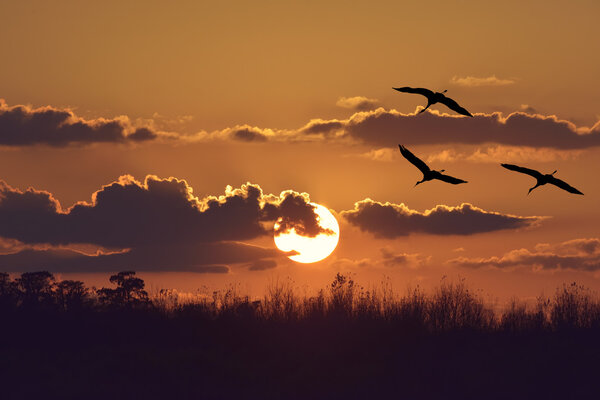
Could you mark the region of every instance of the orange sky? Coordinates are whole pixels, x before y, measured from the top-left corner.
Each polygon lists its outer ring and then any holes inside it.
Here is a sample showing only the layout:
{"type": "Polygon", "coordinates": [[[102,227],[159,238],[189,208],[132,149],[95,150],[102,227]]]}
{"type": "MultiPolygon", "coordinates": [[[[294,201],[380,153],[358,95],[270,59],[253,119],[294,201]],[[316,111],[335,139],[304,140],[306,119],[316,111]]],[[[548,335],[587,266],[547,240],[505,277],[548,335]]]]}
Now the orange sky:
{"type": "MultiPolygon", "coordinates": [[[[3,53],[0,76],[0,179],[10,186],[0,186],[0,222],[9,227],[8,218],[38,218],[20,196],[21,209],[8,208],[7,194],[30,188],[51,192],[65,211],[78,201],[91,202],[92,193],[128,174],[142,183],[147,175],[184,179],[198,199],[222,195],[227,185],[257,184],[265,194],[279,195],[284,190],[309,193],[310,199],[335,211],[341,226],[340,245],[330,258],[310,266],[295,264],[279,254],[276,268],[249,272],[246,262],[221,262],[229,268],[229,274],[176,272],[173,268],[145,273],[153,285],[191,290],[201,286],[240,282],[257,292],[275,277],[293,276],[298,286],[323,286],[338,270],[356,273],[366,284],[389,276],[400,289],[410,284],[436,285],[442,276],[462,276],[494,296],[534,296],[571,280],[600,290],[600,244],[598,200],[600,188],[592,172],[599,168],[600,106],[597,72],[600,68],[600,47],[595,39],[598,2],[443,2],[411,3],[386,1],[351,4],[344,2],[179,2],[129,1],[94,3],[31,1],[0,5],[0,38],[3,53]],[[505,218],[542,216],[533,224],[502,228],[492,222],[487,232],[446,233],[416,230],[387,239],[361,229],[341,215],[365,198],[396,204],[421,213],[440,205],[455,207],[467,202],[487,213],[499,213],[505,218]],[[392,86],[411,86],[442,90],[476,115],[472,120],[457,120],[445,106],[432,106],[433,114],[411,115],[426,99],[393,91],[392,86]],[[522,165],[559,176],[586,194],[578,197],[548,186],[525,195],[535,180],[500,168],[501,161],[522,165]],[[397,143],[403,143],[433,167],[470,181],[457,187],[434,181],[412,188],[422,175],[398,153],[397,143]]],[[[20,245],[0,243],[0,254],[17,254],[27,246],[48,247],[53,235],[32,240],[43,229],[19,220],[16,224],[25,233],[0,227],[2,240],[22,238],[20,245]]],[[[270,251],[274,249],[271,237],[260,235],[242,240],[270,251]]],[[[82,245],[81,232],[64,238],[61,249],[82,245]]],[[[456,227],[474,227],[473,219],[459,219],[456,227]]],[[[103,284],[92,275],[73,275],[103,284]]],[[[240,229],[229,218],[226,230],[240,229]]]]}

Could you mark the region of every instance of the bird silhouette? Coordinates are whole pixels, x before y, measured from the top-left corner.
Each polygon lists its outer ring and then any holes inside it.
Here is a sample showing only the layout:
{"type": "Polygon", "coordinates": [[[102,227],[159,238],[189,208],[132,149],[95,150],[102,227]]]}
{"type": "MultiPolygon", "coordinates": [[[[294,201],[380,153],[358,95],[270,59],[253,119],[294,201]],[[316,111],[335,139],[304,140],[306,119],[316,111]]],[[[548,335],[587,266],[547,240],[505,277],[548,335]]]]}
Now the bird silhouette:
{"type": "Polygon", "coordinates": [[[423,179],[415,184],[415,187],[421,183],[435,179],[437,179],[448,183],[455,184],[467,183],[467,181],[453,177],[448,175],[442,174],[445,170],[436,171],[429,168],[426,163],[417,157],[405,147],[401,145],[399,145],[400,152],[405,158],[419,169],[423,174],[423,179]]]}
{"type": "Polygon", "coordinates": [[[464,108],[460,106],[457,102],[443,94],[447,92],[447,89],[442,92],[434,92],[428,89],[422,88],[401,87],[399,88],[393,88],[393,89],[401,92],[408,93],[419,94],[427,97],[428,103],[426,107],[418,113],[422,113],[432,105],[437,103],[441,103],[445,105],[452,110],[458,113],[466,116],[473,117],[471,113],[464,108]]]}
{"type": "Polygon", "coordinates": [[[535,186],[529,189],[528,194],[533,190],[538,187],[547,184],[551,184],[556,186],[570,193],[583,195],[583,193],[571,186],[565,182],[553,176],[557,171],[557,170],[550,174],[543,174],[535,170],[510,164],[501,164],[501,166],[507,169],[529,175],[537,179],[537,182],[535,186]]]}

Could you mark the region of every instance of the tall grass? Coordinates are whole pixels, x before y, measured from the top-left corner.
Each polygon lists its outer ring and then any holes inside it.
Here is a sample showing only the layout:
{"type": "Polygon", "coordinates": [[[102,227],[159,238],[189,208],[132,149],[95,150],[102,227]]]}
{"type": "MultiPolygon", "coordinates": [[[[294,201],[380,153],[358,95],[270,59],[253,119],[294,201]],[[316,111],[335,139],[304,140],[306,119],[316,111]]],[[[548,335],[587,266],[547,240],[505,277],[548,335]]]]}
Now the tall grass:
{"type": "Polygon", "coordinates": [[[600,299],[588,289],[576,283],[566,284],[556,290],[552,297],[539,296],[535,305],[528,305],[517,299],[512,299],[503,310],[496,311],[462,279],[454,281],[442,279],[437,287],[428,293],[418,286],[399,293],[393,290],[389,279],[366,288],[357,283],[352,275],[336,274],[331,284],[312,295],[300,294],[291,279],[275,279],[269,282],[262,297],[252,298],[241,291],[239,285],[230,285],[224,289],[211,292],[182,293],[172,289],[163,289],[149,295],[144,290],[144,283],[131,271],[112,276],[110,282],[117,283],[117,289],[92,290],[75,281],[56,281],[52,275],[45,272],[23,274],[12,282],[5,273],[0,278],[0,312],[15,312],[42,309],[46,311],[104,312],[125,309],[161,314],[169,318],[181,316],[206,320],[246,320],[282,322],[294,322],[319,320],[336,321],[372,321],[400,328],[426,332],[471,331],[484,331],[529,332],[600,328],[600,299]]]}
{"type": "Polygon", "coordinates": [[[442,332],[462,330],[485,331],[529,332],[573,329],[600,328],[600,300],[589,289],[574,283],[558,288],[552,297],[539,296],[535,304],[529,305],[517,299],[511,299],[503,310],[496,311],[462,279],[455,281],[444,279],[429,293],[418,287],[409,288],[402,294],[395,292],[388,280],[368,288],[361,287],[351,275],[343,275],[338,273],[328,287],[319,290],[313,295],[300,294],[290,279],[270,281],[262,297],[253,299],[239,291],[239,287],[233,285],[210,296],[196,296],[163,290],[151,297],[154,305],[168,315],[193,314],[211,319],[239,317],[250,317],[257,320],[288,322],[320,319],[358,321],[376,321],[429,332],[442,332]]]}

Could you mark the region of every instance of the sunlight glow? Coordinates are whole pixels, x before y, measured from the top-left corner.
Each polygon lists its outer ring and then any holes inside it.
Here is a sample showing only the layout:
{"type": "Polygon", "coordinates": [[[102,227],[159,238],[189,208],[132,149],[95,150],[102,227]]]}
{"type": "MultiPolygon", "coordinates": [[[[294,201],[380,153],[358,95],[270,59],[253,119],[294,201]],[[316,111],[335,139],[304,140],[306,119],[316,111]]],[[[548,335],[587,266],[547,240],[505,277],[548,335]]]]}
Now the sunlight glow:
{"type": "MultiPolygon", "coordinates": [[[[302,263],[313,263],[324,259],[330,255],[336,247],[339,240],[339,226],[337,220],[327,208],[321,205],[314,203],[309,203],[315,207],[315,212],[318,217],[319,225],[324,228],[332,230],[335,233],[330,235],[322,233],[314,237],[309,237],[298,235],[293,227],[289,232],[274,236],[276,247],[283,251],[295,251],[298,253],[288,257],[294,261],[302,263]]],[[[275,231],[279,226],[279,221],[275,223],[275,231]]]]}

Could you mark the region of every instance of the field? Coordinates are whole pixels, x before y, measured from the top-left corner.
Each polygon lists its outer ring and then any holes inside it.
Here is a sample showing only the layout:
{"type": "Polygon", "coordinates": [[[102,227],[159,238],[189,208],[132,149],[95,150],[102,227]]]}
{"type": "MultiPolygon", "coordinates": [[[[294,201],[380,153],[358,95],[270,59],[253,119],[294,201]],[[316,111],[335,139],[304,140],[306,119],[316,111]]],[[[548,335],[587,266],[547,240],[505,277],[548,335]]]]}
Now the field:
{"type": "Polygon", "coordinates": [[[231,287],[204,297],[182,299],[175,291],[162,291],[148,297],[143,282],[132,273],[121,273],[110,278],[117,287],[93,291],[74,281],[57,282],[50,273],[29,273],[13,280],[1,274],[0,380],[5,399],[32,398],[59,398],[94,399],[98,398],[291,399],[418,398],[593,398],[600,387],[597,378],[600,349],[600,303],[593,293],[576,284],[563,285],[549,298],[540,297],[534,307],[514,301],[502,312],[493,312],[463,281],[442,283],[428,294],[416,288],[399,295],[384,284],[367,292],[348,276],[337,274],[331,285],[310,298],[296,294],[289,282],[271,284],[262,299],[250,299],[231,287]]]}

